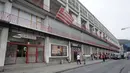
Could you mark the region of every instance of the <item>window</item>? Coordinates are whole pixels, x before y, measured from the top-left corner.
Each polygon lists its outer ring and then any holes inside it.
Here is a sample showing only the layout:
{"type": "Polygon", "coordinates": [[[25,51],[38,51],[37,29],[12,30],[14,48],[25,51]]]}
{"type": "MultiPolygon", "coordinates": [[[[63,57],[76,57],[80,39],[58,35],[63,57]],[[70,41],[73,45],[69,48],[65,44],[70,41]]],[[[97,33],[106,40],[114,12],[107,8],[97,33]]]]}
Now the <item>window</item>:
{"type": "Polygon", "coordinates": [[[89,25],[90,29],[91,34],[94,30],[92,29],[94,28],[91,24],[89,25]]]}
{"type": "Polygon", "coordinates": [[[97,36],[98,34],[98,29],[95,28],[95,32],[97,36]]]}
{"type": "Polygon", "coordinates": [[[72,0],[69,0],[69,3],[70,5],[74,3],[73,2],[72,0]]]}
{"type": "Polygon", "coordinates": [[[92,23],[93,21],[93,16],[90,14],[88,14],[88,18],[92,23]]]}
{"type": "Polygon", "coordinates": [[[81,18],[81,27],[86,30],[86,25],[87,21],[85,21],[85,20],[81,18]]]}
{"type": "Polygon", "coordinates": [[[51,47],[51,56],[67,56],[67,46],[58,45],[52,44],[51,47]]]}
{"type": "Polygon", "coordinates": [[[80,7],[80,13],[82,14],[83,13],[83,9],[81,5],[80,7]]]}
{"type": "Polygon", "coordinates": [[[90,55],[90,46],[86,45],[83,45],[83,50],[85,55],[90,55]]]}
{"type": "Polygon", "coordinates": [[[102,36],[102,32],[100,32],[100,39],[102,36]]]}
{"type": "Polygon", "coordinates": [[[27,0],[30,2],[39,7],[43,8],[43,1],[45,0],[27,0]]]}
{"type": "Polygon", "coordinates": [[[76,3],[76,10],[80,11],[79,10],[79,5],[77,1],[76,3]]]}
{"type": "Polygon", "coordinates": [[[79,6],[78,1],[74,0],[67,0],[69,1],[69,5],[74,9],[77,11],[79,11],[79,6]]]}

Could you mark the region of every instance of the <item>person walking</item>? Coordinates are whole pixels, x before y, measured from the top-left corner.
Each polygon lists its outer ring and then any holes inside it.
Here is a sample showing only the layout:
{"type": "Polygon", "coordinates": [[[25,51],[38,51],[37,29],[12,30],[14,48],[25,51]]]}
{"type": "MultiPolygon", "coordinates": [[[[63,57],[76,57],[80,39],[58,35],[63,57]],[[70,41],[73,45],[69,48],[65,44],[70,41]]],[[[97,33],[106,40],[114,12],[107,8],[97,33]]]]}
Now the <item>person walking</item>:
{"type": "Polygon", "coordinates": [[[102,57],[104,63],[105,61],[105,54],[103,52],[102,57]]]}
{"type": "Polygon", "coordinates": [[[85,54],[83,54],[83,58],[84,66],[86,63],[86,59],[85,54]]]}
{"type": "Polygon", "coordinates": [[[78,53],[77,58],[77,64],[79,64],[80,63],[81,65],[80,55],[78,53]]]}

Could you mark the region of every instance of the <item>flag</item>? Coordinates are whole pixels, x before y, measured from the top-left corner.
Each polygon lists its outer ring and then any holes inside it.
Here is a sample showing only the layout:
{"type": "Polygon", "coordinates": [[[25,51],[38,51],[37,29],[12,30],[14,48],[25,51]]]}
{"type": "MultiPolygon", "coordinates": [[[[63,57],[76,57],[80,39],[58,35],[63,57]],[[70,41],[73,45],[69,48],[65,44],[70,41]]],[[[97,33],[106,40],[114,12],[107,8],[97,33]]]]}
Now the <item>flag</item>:
{"type": "Polygon", "coordinates": [[[69,25],[72,24],[73,20],[74,21],[73,17],[69,14],[70,13],[66,11],[64,7],[60,7],[59,11],[57,12],[56,17],[58,18],[65,23],[69,25]]]}

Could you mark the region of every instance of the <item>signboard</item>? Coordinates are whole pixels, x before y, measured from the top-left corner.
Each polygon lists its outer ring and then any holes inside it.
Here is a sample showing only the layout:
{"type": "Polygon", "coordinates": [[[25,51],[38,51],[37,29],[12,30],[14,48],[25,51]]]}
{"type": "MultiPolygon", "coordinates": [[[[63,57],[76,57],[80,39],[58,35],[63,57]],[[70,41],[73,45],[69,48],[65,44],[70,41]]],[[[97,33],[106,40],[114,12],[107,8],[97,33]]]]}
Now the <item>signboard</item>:
{"type": "Polygon", "coordinates": [[[52,44],[51,47],[51,56],[67,56],[67,46],[58,45],[52,44]]]}

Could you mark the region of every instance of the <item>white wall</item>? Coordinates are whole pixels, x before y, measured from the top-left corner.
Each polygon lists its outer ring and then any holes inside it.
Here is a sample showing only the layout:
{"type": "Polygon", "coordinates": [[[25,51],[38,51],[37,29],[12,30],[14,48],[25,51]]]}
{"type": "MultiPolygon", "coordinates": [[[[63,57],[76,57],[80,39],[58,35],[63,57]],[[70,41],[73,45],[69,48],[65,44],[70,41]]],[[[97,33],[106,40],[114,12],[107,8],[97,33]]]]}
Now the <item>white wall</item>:
{"type": "Polygon", "coordinates": [[[0,34],[1,34],[0,41],[1,45],[0,43],[0,66],[4,66],[5,57],[6,51],[7,42],[8,36],[8,30],[10,29],[6,28],[3,28],[0,34]]]}
{"type": "Polygon", "coordinates": [[[45,57],[45,62],[48,63],[49,63],[49,58],[50,52],[51,52],[49,48],[50,48],[49,45],[49,37],[46,37],[45,40],[45,53],[44,51],[45,55],[44,53],[45,57]]]}

